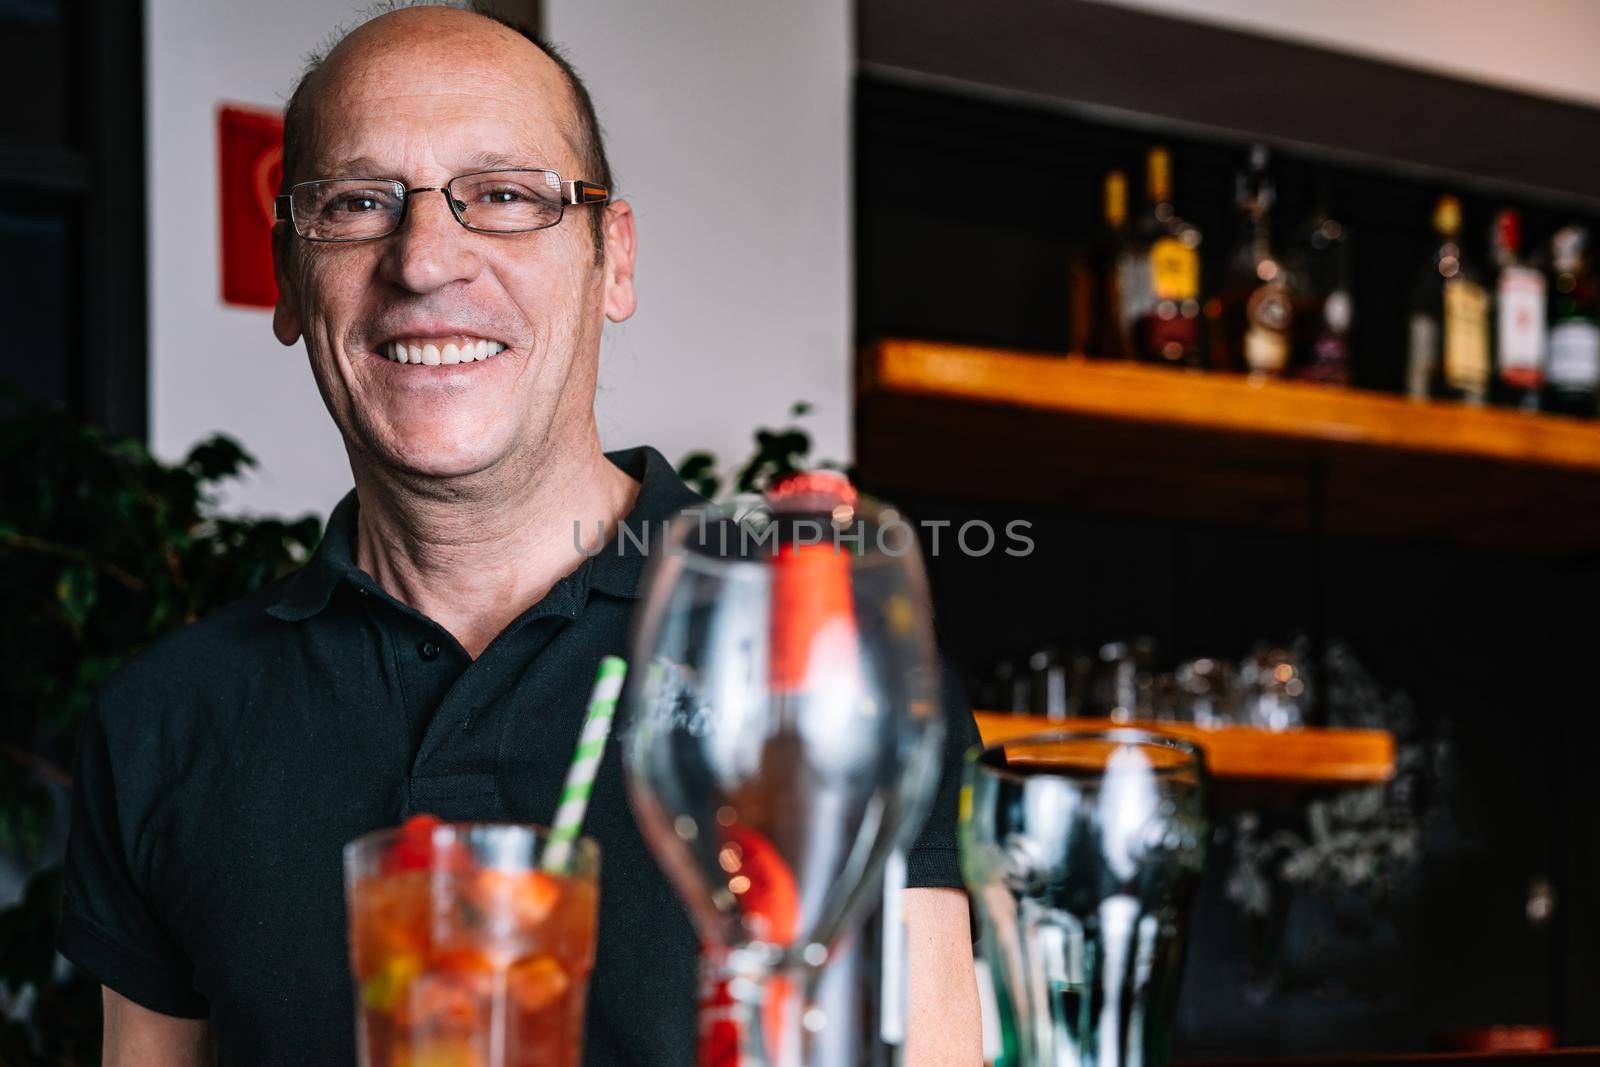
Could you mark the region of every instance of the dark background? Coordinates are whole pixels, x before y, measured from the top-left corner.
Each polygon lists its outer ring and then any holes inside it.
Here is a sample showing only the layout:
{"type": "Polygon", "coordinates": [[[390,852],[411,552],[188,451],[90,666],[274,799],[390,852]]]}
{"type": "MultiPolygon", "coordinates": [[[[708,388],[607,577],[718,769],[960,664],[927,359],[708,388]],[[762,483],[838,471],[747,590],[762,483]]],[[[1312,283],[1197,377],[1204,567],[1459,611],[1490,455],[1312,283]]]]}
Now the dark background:
{"type": "Polygon", "coordinates": [[[145,206],[141,4],[120,0],[0,0],[0,187],[0,317],[9,338],[0,357],[0,379],[121,434],[143,437],[146,429],[146,301],[144,225],[145,206]]]}
{"type": "MultiPolygon", "coordinates": [[[[1192,655],[1242,656],[1258,639],[1342,639],[1382,684],[1408,693],[1427,736],[1450,739],[1456,759],[1448,830],[1431,835],[1418,880],[1375,914],[1310,893],[1292,900],[1278,959],[1281,987],[1262,996],[1242,924],[1220,892],[1226,854],[1215,855],[1197,911],[1177,1042],[1178,1054],[1196,1057],[1427,1049],[1451,1030],[1497,1023],[1555,1024],[1566,1043],[1600,1043],[1596,910],[1600,905],[1588,795],[1597,743],[1590,670],[1600,568],[1592,556],[1475,551],[1440,543],[1354,541],[1220,525],[1087,514],[1067,500],[1027,505],[903,493],[876,485],[919,518],[1031,520],[1038,550],[1026,559],[946,553],[929,561],[942,636],[978,687],[991,664],[1049,645],[1087,649],[1141,633],[1156,637],[1166,665],[1192,655]],[[1561,896],[1552,924],[1535,927],[1524,914],[1533,878],[1553,879],[1561,896]]],[[[1103,173],[1116,166],[1130,174],[1133,213],[1143,199],[1143,155],[1153,135],[1056,111],[860,78],[856,90],[858,338],[909,337],[1066,352],[1068,259],[1098,225],[1103,173]]],[[[1312,211],[1320,181],[1353,238],[1355,380],[1365,387],[1399,389],[1403,373],[1406,301],[1434,246],[1429,217],[1439,192],[1462,194],[1466,253],[1481,265],[1493,211],[1506,204],[1523,208],[1530,244],[1578,217],[1558,208],[1275,153],[1278,249],[1312,211]]],[[[1160,136],[1173,151],[1176,210],[1202,229],[1205,276],[1217,279],[1232,245],[1234,173],[1247,162],[1249,142],[1160,136]]],[[[1292,826],[1307,797],[1303,794],[1248,797],[1271,818],[1292,826]]]]}

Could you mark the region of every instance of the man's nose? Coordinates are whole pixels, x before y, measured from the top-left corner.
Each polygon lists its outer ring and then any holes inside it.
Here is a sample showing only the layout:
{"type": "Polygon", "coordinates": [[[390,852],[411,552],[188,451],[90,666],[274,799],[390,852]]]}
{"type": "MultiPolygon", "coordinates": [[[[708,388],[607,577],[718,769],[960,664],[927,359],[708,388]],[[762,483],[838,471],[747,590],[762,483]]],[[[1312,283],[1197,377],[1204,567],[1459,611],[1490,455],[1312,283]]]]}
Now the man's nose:
{"type": "Polygon", "coordinates": [[[455,282],[472,280],[481,268],[481,260],[475,247],[474,235],[455,219],[443,190],[419,190],[410,195],[403,225],[390,237],[390,247],[384,259],[384,265],[391,281],[412,292],[428,293],[455,282]]]}

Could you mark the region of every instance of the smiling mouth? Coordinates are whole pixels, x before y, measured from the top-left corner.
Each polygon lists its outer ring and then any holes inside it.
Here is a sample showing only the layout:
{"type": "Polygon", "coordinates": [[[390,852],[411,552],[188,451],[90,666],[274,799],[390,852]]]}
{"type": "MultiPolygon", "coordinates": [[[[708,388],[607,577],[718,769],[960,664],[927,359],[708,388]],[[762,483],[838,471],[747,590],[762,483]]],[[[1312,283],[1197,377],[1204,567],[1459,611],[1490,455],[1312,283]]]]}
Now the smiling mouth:
{"type": "Polygon", "coordinates": [[[460,364],[484,361],[505,350],[506,345],[496,341],[468,336],[456,336],[447,338],[400,338],[386,342],[378,347],[377,352],[391,362],[434,366],[460,364]]]}

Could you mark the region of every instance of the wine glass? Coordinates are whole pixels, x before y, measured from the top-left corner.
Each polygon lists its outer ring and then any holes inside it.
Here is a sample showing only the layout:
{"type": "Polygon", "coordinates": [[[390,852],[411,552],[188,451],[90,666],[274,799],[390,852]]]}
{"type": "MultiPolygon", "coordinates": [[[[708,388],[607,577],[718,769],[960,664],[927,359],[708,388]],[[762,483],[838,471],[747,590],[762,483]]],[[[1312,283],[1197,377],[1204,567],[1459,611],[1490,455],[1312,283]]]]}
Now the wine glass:
{"type": "Polygon", "coordinates": [[[702,940],[702,1062],[747,1067],[800,1067],[823,1059],[819,1034],[849,1023],[829,1017],[813,996],[820,970],[875,897],[886,858],[919,831],[937,784],[944,723],[925,577],[912,528],[891,509],[859,498],[844,479],[814,473],[794,479],[762,501],[699,509],[679,517],[653,552],[633,645],[633,669],[624,702],[630,721],[625,744],[629,789],[645,838],[691,914],[702,940]]]}
{"type": "Polygon", "coordinates": [[[1208,833],[1203,809],[1206,774],[1200,749],[1187,742],[1138,729],[1047,733],[1011,740],[968,755],[962,802],[961,842],[963,873],[995,954],[996,989],[1007,1050],[1022,1067],[1161,1067],[1167,1060],[1189,907],[1203,869],[1208,833]]]}

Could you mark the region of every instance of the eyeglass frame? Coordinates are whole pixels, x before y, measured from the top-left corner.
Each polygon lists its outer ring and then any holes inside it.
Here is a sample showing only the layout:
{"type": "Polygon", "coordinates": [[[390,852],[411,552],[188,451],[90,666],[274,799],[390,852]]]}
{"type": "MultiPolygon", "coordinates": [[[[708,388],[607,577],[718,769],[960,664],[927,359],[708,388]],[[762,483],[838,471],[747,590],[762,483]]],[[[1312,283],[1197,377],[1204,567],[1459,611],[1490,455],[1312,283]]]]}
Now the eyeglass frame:
{"type": "Polygon", "coordinates": [[[564,219],[565,207],[607,203],[610,195],[607,187],[581,179],[561,180],[559,173],[549,168],[494,168],[455,175],[441,187],[408,187],[397,179],[356,176],[315,179],[293,184],[288,193],[274,196],[274,222],[288,222],[299,239],[315,243],[354,243],[385,238],[399,231],[406,223],[413,194],[438,191],[443,195],[455,220],[470,232],[497,235],[537,232],[560,224],[564,219]],[[339,238],[311,237],[301,232],[293,210],[294,193],[303,187],[340,181],[345,182],[377,182],[400,187],[401,209],[392,227],[386,231],[368,236],[339,238]],[[465,219],[460,203],[450,191],[450,187],[459,180],[483,175],[500,173],[517,174],[536,173],[554,175],[561,190],[560,212],[555,220],[547,225],[513,230],[490,230],[474,226],[465,219]]]}

